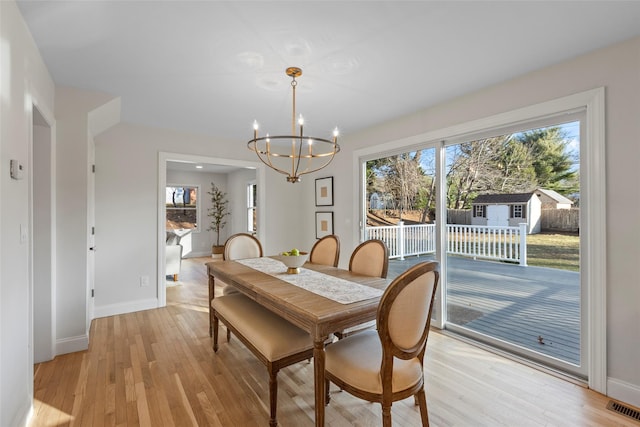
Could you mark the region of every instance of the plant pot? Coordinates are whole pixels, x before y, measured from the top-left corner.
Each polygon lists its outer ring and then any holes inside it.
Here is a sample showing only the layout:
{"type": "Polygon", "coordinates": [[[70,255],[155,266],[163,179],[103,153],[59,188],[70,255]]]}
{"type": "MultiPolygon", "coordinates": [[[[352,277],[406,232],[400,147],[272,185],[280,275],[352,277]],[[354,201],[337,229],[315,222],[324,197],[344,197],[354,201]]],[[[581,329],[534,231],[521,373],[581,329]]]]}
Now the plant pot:
{"type": "Polygon", "coordinates": [[[217,255],[223,254],[224,252],[224,245],[219,245],[221,246],[215,245],[213,245],[212,248],[212,254],[217,255]]]}

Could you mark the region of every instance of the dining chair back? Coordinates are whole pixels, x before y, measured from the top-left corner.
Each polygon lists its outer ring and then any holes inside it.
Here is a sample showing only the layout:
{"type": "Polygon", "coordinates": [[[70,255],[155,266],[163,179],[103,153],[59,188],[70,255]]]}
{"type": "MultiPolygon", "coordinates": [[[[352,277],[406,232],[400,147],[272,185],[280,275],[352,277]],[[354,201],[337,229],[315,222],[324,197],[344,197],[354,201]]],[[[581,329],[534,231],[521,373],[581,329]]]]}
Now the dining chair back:
{"type": "Polygon", "coordinates": [[[386,278],[388,269],[388,250],[386,245],[382,240],[374,239],[370,239],[359,244],[352,253],[349,264],[349,270],[354,273],[375,277],[386,278]]]}
{"type": "MultiPolygon", "coordinates": [[[[223,256],[223,260],[236,260],[241,259],[263,257],[263,250],[260,241],[253,235],[246,233],[238,233],[229,237],[225,242],[223,256]]],[[[223,288],[223,295],[227,295],[239,292],[233,286],[228,285],[223,288]]]]}
{"type": "Polygon", "coordinates": [[[309,262],[316,264],[326,265],[336,267],[338,266],[340,247],[339,236],[331,234],[323,237],[317,241],[315,243],[310,251],[309,262]]]}
{"type": "Polygon", "coordinates": [[[327,347],[325,358],[325,373],[327,384],[327,402],[329,402],[329,382],[333,382],[342,389],[357,397],[368,401],[382,403],[383,426],[390,427],[392,402],[413,396],[420,408],[422,427],[429,425],[424,385],[423,363],[430,326],[433,303],[439,278],[438,262],[423,262],[410,268],[395,279],[384,292],[379,305],[377,315],[377,332],[373,330],[363,332],[338,341],[327,347]]]}
{"type": "Polygon", "coordinates": [[[262,257],[263,255],[263,250],[260,241],[253,235],[246,233],[238,233],[229,237],[225,242],[223,256],[223,260],[234,260],[238,259],[262,257]]]}
{"type": "MultiPolygon", "coordinates": [[[[349,270],[354,273],[368,276],[386,278],[388,269],[388,249],[386,245],[382,240],[374,239],[370,239],[359,244],[352,253],[349,264],[349,270]]],[[[375,321],[372,320],[355,326],[350,327],[334,332],[338,339],[342,339],[346,337],[365,330],[371,329],[375,327],[375,321]]]]}

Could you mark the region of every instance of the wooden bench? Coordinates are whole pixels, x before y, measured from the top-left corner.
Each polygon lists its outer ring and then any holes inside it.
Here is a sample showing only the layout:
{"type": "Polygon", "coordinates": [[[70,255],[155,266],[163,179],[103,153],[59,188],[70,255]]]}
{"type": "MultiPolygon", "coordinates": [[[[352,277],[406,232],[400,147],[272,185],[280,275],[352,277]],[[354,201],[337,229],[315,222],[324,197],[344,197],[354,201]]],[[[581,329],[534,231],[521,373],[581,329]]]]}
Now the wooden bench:
{"type": "Polygon", "coordinates": [[[211,302],[213,317],[213,349],[216,353],[218,349],[218,326],[219,320],[266,366],[269,374],[270,427],[277,426],[276,412],[277,408],[277,374],[280,369],[298,362],[309,359],[313,356],[313,341],[309,333],[299,328],[252,300],[241,294],[232,294],[214,298],[211,302]]]}

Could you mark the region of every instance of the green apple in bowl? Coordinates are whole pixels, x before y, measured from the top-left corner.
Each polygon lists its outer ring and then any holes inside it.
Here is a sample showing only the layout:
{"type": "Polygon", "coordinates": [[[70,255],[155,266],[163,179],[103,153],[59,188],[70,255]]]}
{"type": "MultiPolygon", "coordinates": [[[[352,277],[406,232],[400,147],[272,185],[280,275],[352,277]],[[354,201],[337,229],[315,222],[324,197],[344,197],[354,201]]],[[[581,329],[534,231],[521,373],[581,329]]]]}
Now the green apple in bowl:
{"type": "Polygon", "coordinates": [[[308,257],[308,252],[302,252],[295,248],[290,251],[286,252],[282,252],[281,255],[276,256],[272,257],[283,263],[287,268],[287,274],[297,274],[300,272],[300,268],[306,261],[308,257]]]}

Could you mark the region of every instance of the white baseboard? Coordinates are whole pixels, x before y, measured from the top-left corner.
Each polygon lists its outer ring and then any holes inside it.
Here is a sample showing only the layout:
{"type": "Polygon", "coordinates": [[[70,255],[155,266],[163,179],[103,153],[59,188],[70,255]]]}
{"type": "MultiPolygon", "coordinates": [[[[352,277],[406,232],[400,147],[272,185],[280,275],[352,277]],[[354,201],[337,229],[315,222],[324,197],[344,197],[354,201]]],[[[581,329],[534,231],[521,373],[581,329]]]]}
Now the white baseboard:
{"type": "Polygon", "coordinates": [[[607,395],[612,398],[634,406],[640,409],[640,386],[616,379],[608,378],[607,383],[607,395]]]}
{"type": "Polygon", "coordinates": [[[94,309],[94,317],[98,318],[140,311],[158,308],[159,307],[158,298],[149,299],[102,306],[96,306],[94,309]]]}
{"type": "Polygon", "coordinates": [[[87,350],[89,346],[89,339],[88,335],[82,335],[78,336],[72,337],[56,340],[56,355],[66,354],[81,351],[87,350]]]}

